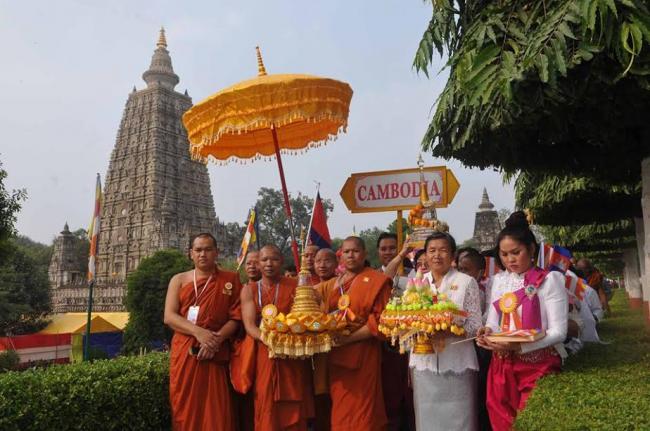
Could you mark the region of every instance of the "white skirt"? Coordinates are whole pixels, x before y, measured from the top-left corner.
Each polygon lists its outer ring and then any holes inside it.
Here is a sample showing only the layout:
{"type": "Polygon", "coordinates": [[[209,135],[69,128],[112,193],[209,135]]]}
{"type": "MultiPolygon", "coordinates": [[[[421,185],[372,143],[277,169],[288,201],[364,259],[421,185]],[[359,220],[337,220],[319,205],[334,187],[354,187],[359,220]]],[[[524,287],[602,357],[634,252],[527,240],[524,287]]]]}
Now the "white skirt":
{"type": "Polygon", "coordinates": [[[477,405],[477,373],[471,370],[458,374],[451,373],[437,374],[429,370],[419,370],[411,368],[415,411],[416,425],[417,431],[474,431],[478,428],[477,405]]]}

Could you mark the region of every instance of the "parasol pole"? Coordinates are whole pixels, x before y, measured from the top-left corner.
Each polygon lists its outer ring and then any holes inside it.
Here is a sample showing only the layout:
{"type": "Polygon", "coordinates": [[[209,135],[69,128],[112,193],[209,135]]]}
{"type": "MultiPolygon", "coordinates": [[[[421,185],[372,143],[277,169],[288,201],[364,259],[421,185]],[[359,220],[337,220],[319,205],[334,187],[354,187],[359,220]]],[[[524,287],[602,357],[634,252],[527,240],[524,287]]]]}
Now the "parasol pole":
{"type": "Polygon", "coordinates": [[[284,173],[277,134],[277,133],[274,125],[271,125],[271,131],[272,133],[275,151],[281,182],[285,206],[285,210],[288,217],[291,236],[291,245],[294,262],[297,271],[300,271],[300,263],[297,243],[296,241],[290,205],[288,193],[284,173]]]}

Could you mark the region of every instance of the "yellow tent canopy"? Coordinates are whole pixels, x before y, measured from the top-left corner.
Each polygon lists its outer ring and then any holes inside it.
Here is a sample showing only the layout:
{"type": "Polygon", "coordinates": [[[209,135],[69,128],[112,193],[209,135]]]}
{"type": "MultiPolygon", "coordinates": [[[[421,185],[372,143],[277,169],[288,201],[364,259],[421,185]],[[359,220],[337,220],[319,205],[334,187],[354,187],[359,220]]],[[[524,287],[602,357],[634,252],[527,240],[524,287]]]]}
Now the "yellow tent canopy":
{"type": "MultiPolygon", "coordinates": [[[[39,332],[42,334],[63,334],[67,333],[76,334],[80,334],[85,333],[86,329],[87,317],[86,313],[67,313],[65,314],[58,314],[51,317],[52,320],[48,326],[39,332]]],[[[96,313],[91,316],[91,333],[110,332],[118,332],[123,329],[96,313]]]]}
{"type": "MultiPolygon", "coordinates": [[[[124,330],[125,327],[129,319],[129,312],[94,312],[91,316],[98,316],[105,320],[120,330],[124,330]]],[[[82,313],[72,312],[66,314],[71,315],[83,315],[85,319],[88,313],[82,313]]]]}

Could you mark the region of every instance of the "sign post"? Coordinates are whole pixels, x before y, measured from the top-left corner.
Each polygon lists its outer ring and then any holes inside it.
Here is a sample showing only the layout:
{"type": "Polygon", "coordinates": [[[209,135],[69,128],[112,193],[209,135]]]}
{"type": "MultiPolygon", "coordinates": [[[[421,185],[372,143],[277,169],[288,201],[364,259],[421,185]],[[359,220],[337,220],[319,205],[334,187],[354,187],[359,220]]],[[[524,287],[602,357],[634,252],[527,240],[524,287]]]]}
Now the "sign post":
{"type": "MultiPolygon", "coordinates": [[[[411,209],[420,203],[420,193],[421,181],[424,181],[429,197],[437,208],[443,208],[448,206],[454,198],[460,186],[452,171],[443,166],[433,167],[358,173],[351,174],[341,190],[340,194],[348,209],[353,213],[397,211],[396,227],[398,252],[401,251],[403,240],[402,211],[411,209]]],[[[400,273],[402,268],[400,263],[400,273]]]]}
{"type": "MultiPolygon", "coordinates": [[[[396,211],[409,210],[419,203],[420,193],[420,168],[409,169],[358,173],[353,173],[345,182],[340,194],[348,209],[354,213],[396,211]]],[[[443,166],[427,167],[422,169],[423,177],[429,196],[436,208],[446,208],[454,198],[460,186],[452,171],[443,166]]],[[[401,219],[398,214],[398,225],[401,219]]]]}

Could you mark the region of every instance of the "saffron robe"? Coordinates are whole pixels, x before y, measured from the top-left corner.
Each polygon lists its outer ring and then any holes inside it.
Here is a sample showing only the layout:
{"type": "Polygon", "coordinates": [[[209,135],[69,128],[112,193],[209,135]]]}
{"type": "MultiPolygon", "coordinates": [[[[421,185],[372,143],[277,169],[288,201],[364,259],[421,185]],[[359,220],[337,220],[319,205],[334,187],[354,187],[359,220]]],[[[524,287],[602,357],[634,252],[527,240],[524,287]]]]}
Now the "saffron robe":
{"type": "MultiPolygon", "coordinates": [[[[176,331],[171,341],[170,364],[170,399],[173,429],[178,431],[205,430],[232,431],[236,426],[231,393],[228,378],[228,363],[230,355],[230,346],[227,340],[222,343],[219,350],[212,359],[200,361],[189,353],[190,348],[199,346],[198,340],[191,336],[176,331]]],[[[230,320],[241,321],[240,297],[241,283],[237,273],[218,270],[212,278],[209,285],[205,286],[208,278],[197,280],[199,296],[197,304],[199,308],[196,325],[216,332],[230,320]]],[[[182,286],[179,293],[180,305],[179,312],[180,316],[187,316],[189,307],[195,305],[196,296],[193,281],[182,286]]]]}
{"type": "MultiPolygon", "coordinates": [[[[382,347],[378,327],[380,315],[390,298],[392,281],[382,273],[370,268],[365,268],[343,287],[344,293],[348,294],[350,299],[350,309],[354,314],[359,327],[367,325],[374,337],[365,340],[334,348],[329,353],[328,366],[332,404],[331,427],[332,431],[369,431],[384,430],[387,422],[382,389],[381,368],[382,347]]],[[[338,309],[338,301],[341,295],[336,278],[320,284],[317,288],[329,313],[338,309]]]]}
{"type": "MultiPolygon", "coordinates": [[[[269,358],[268,348],[259,340],[256,357],[256,370],[254,388],[255,429],[267,431],[292,430],[307,430],[307,419],[313,416],[314,407],[313,402],[312,376],[310,366],[312,361],[297,359],[287,359],[269,358]]],[[[280,280],[278,295],[275,304],[279,312],[286,314],[290,311],[298,281],[293,278],[284,277],[280,280]]],[[[258,292],[258,285],[255,281],[245,286],[252,291],[257,313],[257,322],[261,321],[261,310],[265,305],[274,303],[275,295],[275,285],[270,289],[266,286],[262,286],[261,307],[258,292]]]]}

